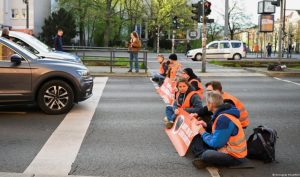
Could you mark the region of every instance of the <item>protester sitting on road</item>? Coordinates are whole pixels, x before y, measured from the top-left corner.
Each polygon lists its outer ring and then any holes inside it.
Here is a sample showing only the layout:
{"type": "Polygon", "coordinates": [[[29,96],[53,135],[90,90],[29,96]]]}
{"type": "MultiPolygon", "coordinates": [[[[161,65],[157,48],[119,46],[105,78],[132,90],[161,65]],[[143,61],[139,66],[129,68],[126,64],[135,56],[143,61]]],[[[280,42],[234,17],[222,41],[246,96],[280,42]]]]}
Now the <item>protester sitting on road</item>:
{"type": "Polygon", "coordinates": [[[176,79],[177,73],[177,72],[181,70],[181,65],[177,60],[177,55],[175,54],[170,54],[169,59],[170,59],[170,63],[169,68],[167,72],[167,77],[168,77],[172,80],[174,81],[176,79]]]}
{"type": "Polygon", "coordinates": [[[160,54],[158,55],[157,56],[157,61],[158,61],[160,65],[159,70],[159,72],[154,72],[150,73],[152,74],[152,81],[157,82],[159,86],[161,86],[166,76],[168,68],[168,66],[170,63],[170,61],[165,61],[164,56],[160,54]]]}
{"type": "Polygon", "coordinates": [[[181,77],[187,80],[188,80],[188,81],[195,89],[195,90],[201,99],[203,99],[203,97],[204,89],[202,85],[201,80],[193,71],[191,68],[187,68],[183,69],[183,70],[181,74],[181,77]]]}
{"type": "Polygon", "coordinates": [[[243,128],[247,128],[247,127],[250,123],[248,116],[248,112],[244,106],[244,104],[238,99],[232,95],[231,95],[227,92],[223,92],[222,90],[222,86],[220,82],[218,81],[212,81],[205,84],[206,90],[206,92],[215,91],[219,92],[223,97],[224,101],[225,102],[229,103],[235,106],[240,111],[240,115],[239,119],[243,128]]]}
{"type": "Polygon", "coordinates": [[[168,129],[172,128],[173,125],[176,117],[179,113],[178,107],[183,109],[189,113],[195,113],[202,109],[202,103],[198,94],[195,92],[193,87],[189,84],[187,80],[180,78],[177,83],[177,88],[178,90],[175,95],[175,100],[173,106],[167,106],[166,109],[166,116],[163,120],[165,124],[168,129]]]}
{"type": "Polygon", "coordinates": [[[240,122],[237,118],[239,117],[239,110],[232,105],[227,103],[223,104],[223,98],[221,94],[215,91],[211,91],[213,92],[208,93],[206,99],[206,103],[209,111],[213,111],[212,122],[213,122],[212,129],[212,134],[205,131],[206,123],[202,121],[198,121],[193,128],[200,133],[194,137],[191,145],[192,151],[196,158],[193,161],[193,165],[197,168],[201,169],[211,165],[224,166],[233,166],[241,164],[244,160],[247,154],[247,145],[245,135],[242,127],[240,122]]]}

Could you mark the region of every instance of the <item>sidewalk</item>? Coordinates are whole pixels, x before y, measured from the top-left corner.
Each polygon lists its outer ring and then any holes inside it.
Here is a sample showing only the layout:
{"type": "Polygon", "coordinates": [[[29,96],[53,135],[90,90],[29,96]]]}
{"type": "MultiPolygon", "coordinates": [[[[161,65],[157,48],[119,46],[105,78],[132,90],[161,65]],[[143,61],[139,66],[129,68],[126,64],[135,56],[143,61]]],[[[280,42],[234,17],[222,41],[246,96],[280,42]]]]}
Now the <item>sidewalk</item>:
{"type": "Polygon", "coordinates": [[[245,70],[252,72],[265,74],[266,75],[272,77],[300,77],[300,68],[299,70],[295,69],[290,69],[288,68],[283,71],[268,71],[266,67],[264,68],[245,68],[245,70]]]}
{"type": "MultiPolygon", "coordinates": [[[[50,175],[52,176],[46,175],[41,175],[31,174],[15,173],[10,173],[0,172],[0,177],[97,177],[95,176],[74,176],[72,175],[68,176],[70,175],[66,176],[56,176],[50,175]]],[[[101,176],[96,176],[99,177],[101,176]]]]}

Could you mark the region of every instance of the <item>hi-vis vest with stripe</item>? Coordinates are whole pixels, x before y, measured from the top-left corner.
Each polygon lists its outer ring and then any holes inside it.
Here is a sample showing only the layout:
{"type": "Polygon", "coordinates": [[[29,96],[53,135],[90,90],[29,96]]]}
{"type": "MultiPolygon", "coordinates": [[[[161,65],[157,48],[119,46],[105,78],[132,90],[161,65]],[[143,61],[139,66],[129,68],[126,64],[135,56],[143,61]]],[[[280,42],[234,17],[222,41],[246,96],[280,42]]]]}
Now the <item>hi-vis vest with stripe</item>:
{"type": "Polygon", "coordinates": [[[177,106],[184,109],[187,108],[191,108],[190,101],[191,97],[195,94],[197,94],[197,92],[195,91],[190,91],[192,92],[188,93],[188,96],[187,94],[184,100],[183,99],[183,104],[181,105],[180,106],[178,98],[180,94],[180,92],[177,92],[176,94],[176,98],[177,106]]]}
{"type": "Polygon", "coordinates": [[[216,119],[213,124],[212,129],[213,134],[215,131],[216,125],[220,116],[223,115],[230,119],[238,128],[238,132],[237,135],[233,136],[231,136],[225,146],[217,150],[220,152],[222,152],[230,155],[236,158],[242,158],[246,157],[247,153],[247,144],[244,132],[242,127],[241,124],[237,118],[232,115],[228,114],[220,114],[216,119]]]}
{"type": "Polygon", "coordinates": [[[196,90],[197,93],[201,99],[202,100],[204,96],[203,95],[204,90],[200,81],[196,79],[193,79],[189,81],[190,84],[195,81],[196,81],[199,89],[200,90],[196,90]]]}
{"type": "Polygon", "coordinates": [[[176,65],[171,66],[170,75],[170,79],[175,79],[176,77],[177,71],[181,69],[181,65],[178,63],[174,64],[176,65]]]}
{"type": "Polygon", "coordinates": [[[235,104],[236,108],[240,111],[240,115],[239,119],[241,123],[242,127],[247,127],[249,125],[250,121],[249,122],[248,112],[245,108],[242,102],[235,97],[226,92],[223,92],[222,96],[224,100],[230,100],[235,104]]]}

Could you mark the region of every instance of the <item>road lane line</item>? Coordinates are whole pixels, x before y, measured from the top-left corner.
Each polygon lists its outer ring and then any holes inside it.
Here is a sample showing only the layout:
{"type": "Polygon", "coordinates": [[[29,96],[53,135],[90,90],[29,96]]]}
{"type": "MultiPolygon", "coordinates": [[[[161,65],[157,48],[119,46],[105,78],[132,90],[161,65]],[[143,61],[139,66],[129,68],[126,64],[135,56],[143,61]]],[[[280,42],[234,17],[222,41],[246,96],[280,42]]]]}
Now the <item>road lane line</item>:
{"type": "Polygon", "coordinates": [[[26,174],[56,175],[68,175],[71,169],[72,164],[75,160],[90,123],[102,94],[108,78],[106,76],[101,78],[95,78],[94,81],[93,96],[87,100],[77,105],[75,105],[71,112],[69,112],[47,141],[43,147],[24,172],[26,174]]]}
{"type": "Polygon", "coordinates": [[[300,86],[300,84],[298,83],[287,80],[281,79],[276,77],[272,77],[275,79],[286,82],[294,84],[300,86]]]}
{"type": "Polygon", "coordinates": [[[212,177],[220,177],[218,168],[214,167],[206,167],[206,168],[212,177]]]}

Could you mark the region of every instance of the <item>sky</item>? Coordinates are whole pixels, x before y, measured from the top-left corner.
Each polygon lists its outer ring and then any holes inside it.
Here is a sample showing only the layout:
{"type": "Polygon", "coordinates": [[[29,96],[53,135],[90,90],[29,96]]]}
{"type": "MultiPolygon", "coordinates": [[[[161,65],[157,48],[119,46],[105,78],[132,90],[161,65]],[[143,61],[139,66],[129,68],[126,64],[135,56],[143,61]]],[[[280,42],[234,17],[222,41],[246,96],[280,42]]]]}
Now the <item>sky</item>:
{"type": "MultiPolygon", "coordinates": [[[[237,0],[238,2],[242,7],[242,9],[244,9],[246,14],[250,15],[253,23],[256,24],[258,23],[258,17],[257,10],[258,2],[264,0],[237,0]]],[[[225,0],[209,0],[212,4],[212,8],[211,6],[212,12],[210,16],[208,17],[213,18],[220,24],[224,24],[224,20],[222,16],[219,14],[224,14],[225,8],[225,0]]],[[[299,9],[300,11],[300,0],[286,0],[286,5],[287,9],[299,9]]],[[[278,7],[276,8],[275,19],[279,18],[280,14],[280,7],[278,7]]],[[[287,11],[286,14],[287,15],[292,11],[287,11]]],[[[231,1],[232,0],[229,0],[229,5],[231,1]]]]}

